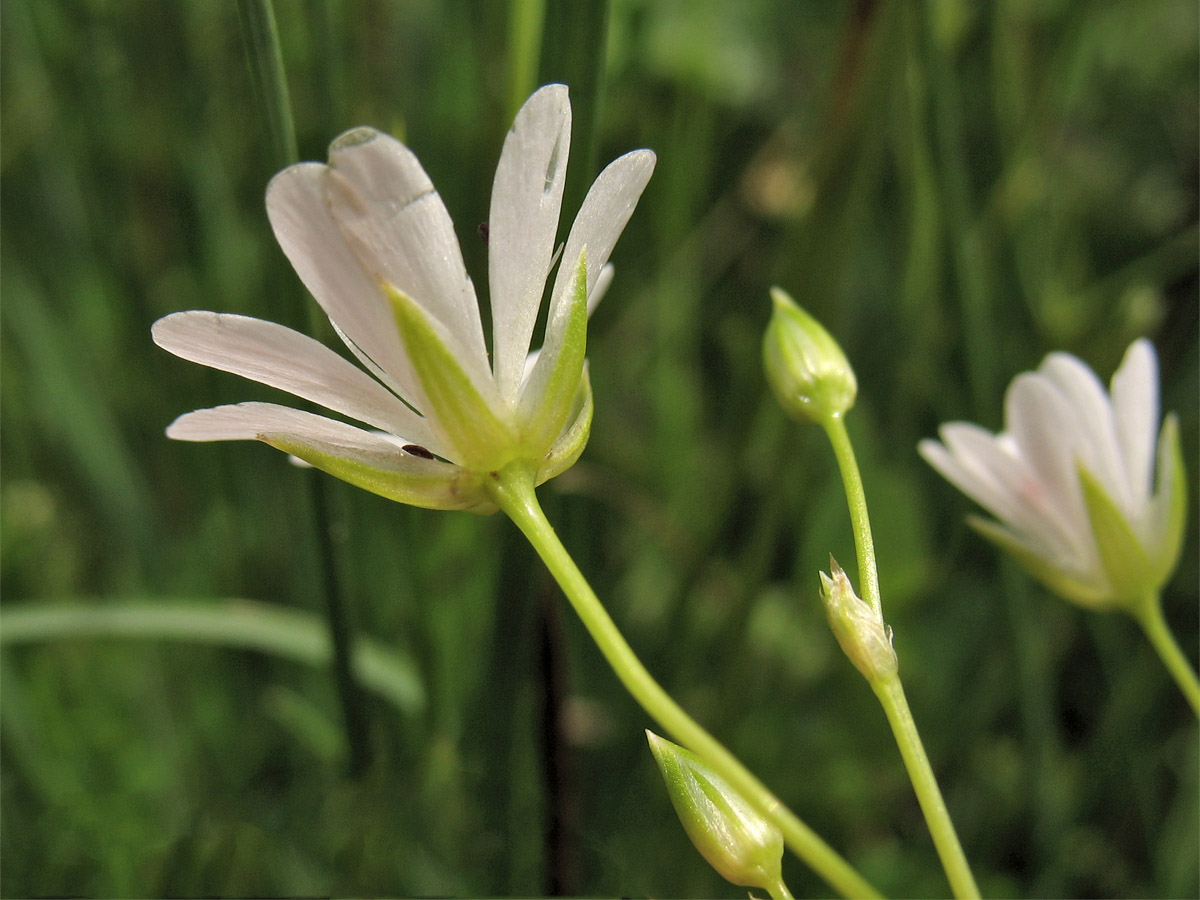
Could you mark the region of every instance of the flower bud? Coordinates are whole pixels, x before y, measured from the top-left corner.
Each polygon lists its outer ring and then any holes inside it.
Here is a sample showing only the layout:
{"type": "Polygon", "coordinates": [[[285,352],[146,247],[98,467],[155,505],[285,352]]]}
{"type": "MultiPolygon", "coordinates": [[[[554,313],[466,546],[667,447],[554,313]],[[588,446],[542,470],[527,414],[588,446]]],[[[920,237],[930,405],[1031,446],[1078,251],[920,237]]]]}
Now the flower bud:
{"type": "Polygon", "coordinates": [[[717,872],[733,884],[771,891],[782,884],[781,865],[783,849],[783,834],[690,751],[647,731],[650,746],[666,783],[671,801],[688,836],[699,851],[717,872]]]}
{"type": "Polygon", "coordinates": [[[894,675],[899,665],[892,643],[892,632],[872,606],[858,597],[844,571],[831,557],[831,577],[821,572],[821,596],[831,628],[844,653],[869,682],[894,675]]]}
{"type": "Polygon", "coordinates": [[[774,311],[764,336],[763,355],[767,379],[779,403],[788,415],[800,421],[821,424],[848,411],[853,405],[858,391],[855,375],[841,348],[824,327],[795,303],[783,289],[774,286],[771,290],[774,311]]]}

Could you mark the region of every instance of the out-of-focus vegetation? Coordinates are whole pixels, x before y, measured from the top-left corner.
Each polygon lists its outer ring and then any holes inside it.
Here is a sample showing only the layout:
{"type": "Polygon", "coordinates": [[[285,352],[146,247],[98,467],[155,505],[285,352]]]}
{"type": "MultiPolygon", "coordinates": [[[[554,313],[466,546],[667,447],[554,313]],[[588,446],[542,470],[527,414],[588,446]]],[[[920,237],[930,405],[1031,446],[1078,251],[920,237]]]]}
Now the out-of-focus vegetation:
{"type": "MultiPolygon", "coordinates": [[[[874,883],[893,896],[944,896],[946,884],[883,717],[865,683],[839,653],[817,602],[817,569],[854,556],[836,468],[820,433],[788,423],[767,394],[758,357],[771,284],[780,283],[841,340],[860,380],[851,420],[876,530],[884,598],[914,712],[985,896],[1193,896],[1197,894],[1197,723],[1132,621],[1085,613],[1048,596],[963,526],[969,506],[918,459],[914,444],[951,418],[999,426],[1004,385],[1054,348],[1076,352],[1107,379],[1131,338],[1148,334],[1160,350],[1165,408],[1180,411],[1194,503],[1197,493],[1198,8],[1194,2],[612,0],[596,131],[596,162],[641,145],[659,153],[658,170],[614,257],[618,277],[592,323],[589,352],[597,408],[591,443],[577,467],[542,489],[551,519],[636,649],[669,690],[874,883]]],[[[149,324],[172,310],[208,307],[305,326],[311,304],[272,238],[261,199],[272,169],[233,3],[6,0],[0,25],[3,482],[0,491],[1,584],[5,612],[84,608],[76,638],[9,634],[0,661],[3,896],[502,895],[562,890],[592,895],[741,895],[707,868],[680,830],[641,731],[649,722],[623,691],[506,520],[406,509],[331,481],[329,514],[340,590],[392,687],[366,679],[369,763],[355,776],[322,634],[323,578],[306,474],[263,445],[171,443],[161,433],[174,415],[203,405],[274,397],[269,390],[174,359],[151,345],[149,324]],[[145,638],[159,607],[197,616],[171,637],[145,638]]],[[[276,9],[302,157],[319,160],[339,130],[366,123],[400,134],[418,153],[450,209],[481,290],[486,252],[477,237],[504,131],[538,71],[537,2],[310,2],[276,9]]],[[[1183,562],[1163,601],[1170,623],[1196,665],[1198,572],[1194,520],[1183,562]]],[[[540,57],[583,50],[568,20],[591,2],[557,5],[540,57]]],[[[790,856],[784,874],[798,896],[826,888],[790,856]]]]}

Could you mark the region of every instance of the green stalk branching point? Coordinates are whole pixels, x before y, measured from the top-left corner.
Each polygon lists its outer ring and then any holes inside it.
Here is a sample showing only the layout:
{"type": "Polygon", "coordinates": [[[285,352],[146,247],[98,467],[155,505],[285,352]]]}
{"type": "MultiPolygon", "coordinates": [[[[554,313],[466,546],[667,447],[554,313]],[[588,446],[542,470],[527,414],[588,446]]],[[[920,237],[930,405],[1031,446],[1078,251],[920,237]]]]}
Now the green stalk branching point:
{"type": "Polygon", "coordinates": [[[842,599],[829,618],[839,641],[879,699],[887,717],[953,893],[958,898],[978,898],[980,894],[947,809],[904,694],[891,641],[891,632],[884,622],[874,547],[863,481],[842,414],[828,415],[820,421],[832,445],[845,489],[854,536],[863,600],[858,600],[835,565],[832,579],[823,579],[823,597],[829,610],[831,600],[842,599]]]}
{"type": "Polygon", "coordinates": [[[570,556],[546,518],[535,495],[533,474],[525,464],[516,463],[492,474],[488,487],[495,504],[511,518],[540,556],[622,684],[649,715],[678,742],[692,752],[783,833],[785,844],[844,897],[880,897],[880,893],[751,774],[727,749],[689,716],[661,687],[636,656],[570,556]]]}

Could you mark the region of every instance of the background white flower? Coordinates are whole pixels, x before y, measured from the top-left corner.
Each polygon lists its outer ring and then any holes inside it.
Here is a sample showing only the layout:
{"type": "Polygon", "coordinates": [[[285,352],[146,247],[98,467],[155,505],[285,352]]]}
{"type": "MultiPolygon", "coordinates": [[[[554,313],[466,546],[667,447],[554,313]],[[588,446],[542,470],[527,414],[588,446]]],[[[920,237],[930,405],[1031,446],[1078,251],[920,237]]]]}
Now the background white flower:
{"type": "Polygon", "coordinates": [[[1186,489],[1176,418],[1168,415],[1156,442],[1159,407],[1157,359],[1152,345],[1143,338],[1130,345],[1107,393],[1093,371],[1077,358],[1065,353],[1051,353],[1037,371],[1018,375],[1005,397],[1005,430],[996,436],[971,423],[949,423],[940,428],[941,443],[929,439],[919,443],[920,454],[945,477],[996,517],[996,522],[972,516],[971,525],[1011,553],[1055,592],[1082,605],[1104,608],[1140,603],[1164,584],[1178,561],[1185,521],[1186,489]]]}
{"type": "Polygon", "coordinates": [[[178,356],[278,388],[379,430],[370,431],[329,418],[269,403],[245,403],[189,412],[170,425],[167,436],[185,441],[262,440],[354,484],[399,501],[434,508],[488,507],[478,485],[483,474],[518,459],[528,461],[539,484],[572,464],[586,443],[591,417],[591,396],[584,360],[586,313],[608,283],[607,261],[655,166],[651,150],[636,150],[611,163],[594,182],[566,239],[550,297],[543,346],[534,363],[526,363],[547,280],[552,270],[570,139],[570,106],[565,85],[549,85],[534,93],[519,112],[504,145],[493,186],[489,218],[489,281],[493,328],[490,363],[478,303],[448,212],[415,155],[397,140],[368,128],[353,129],[332,142],[328,164],[301,163],[278,173],[267,188],[266,205],[276,237],[298,274],[369,375],[317,341],[277,324],[243,316],[193,310],[166,316],[152,327],[155,343],[178,356]]]}

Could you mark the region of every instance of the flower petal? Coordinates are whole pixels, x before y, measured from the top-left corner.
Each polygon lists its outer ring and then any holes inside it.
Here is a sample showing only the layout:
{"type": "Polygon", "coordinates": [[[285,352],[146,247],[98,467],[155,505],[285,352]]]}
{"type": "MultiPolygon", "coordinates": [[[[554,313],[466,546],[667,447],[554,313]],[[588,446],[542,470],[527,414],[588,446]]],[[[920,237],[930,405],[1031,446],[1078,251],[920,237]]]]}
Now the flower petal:
{"type": "Polygon", "coordinates": [[[1066,353],[1050,353],[1038,371],[1038,375],[1048,380],[1062,393],[1075,414],[1076,426],[1069,439],[1076,457],[1108,491],[1118,505],[1128,514],[1132,508],[1132,499],[1118,444],[1112,406],[1108,394],[1094,372],[1078,358],[1066,353]]]}
{"type": "Polygon", "coordinates": [[[325,202],[368,276],[392,284],[441,321],[484,366],[487,358],[477,300],[463,262],[460,246],[445,206],[415,155],[396,139],[369,128],[356,128],[341,135],[330,145],[330,162],[325,181],[325,202]]]}
{"type": "Polygon", "coordinates": [[[944,456],[924,445],[921,451],[928,461],[961,490],[1028,541],[1045,545],[1047,554],[1075,559],[1086,558],[1088,538],[1072,531],[1054,512],[1055,508],[1049,491],[1009,442],[991,435],[985,430],[969,423],[948,423],[938,431],[950,452],[944,456]]]}
{"type": "MultiPolygon", "coordinates": [[[[588,295],[592,293],[614,247],[654,170],[656,157],[652,151],[643,149],[623,155],[606,167],[592,185],[574,221],[562,255],[563,262],[576,261],[585,245],[588,253],[588,295]]],[[[572,302],[569,287],[574,276],[573,265],[560,265],[552,294],[550,316],[555,317],[554,305],[572,302]]]]}
{"type": "MultiPolygon", "coordinates": [[[[1005,395],[1005,415],[1006,429],[1026,466],[1031,469],[1041,488],[1036,495],[1030,492],[1030,499],[1041,515],[1054,520],[1056,529],[1065,535],[1085,535],[1089,529],[1077,472],[1077,445],[1080,433],[1086,426],[1079,422],[1080,413],[1052,382],[1034,373],[1023,373],[1015,378],[1005,395]]],[[[1075,544],[1084,543],[1077,538],[1075,544]]]]}
{"type": "Polygon", "coordinates": [[[493,362],[496,380],[504,397],[515,406],[525,361],[552,260],[558,224],[570,144],[571,113],[566,85],[549,85],[538,90],[521,108],[506,138],[493,183],[489,216],[489,288],[493,319],[493,362]]]}
{"type": "Polygon", "coordinates": [[[1159,415],[1158,370],[1156,354],[1150,341],[1142,339],[1131,344],[1111,381],[1112,405],[1117,434],[1132,501],[1131,518],[1136,522],[1142,518],[1151,493],[1155,448],[1156,431],[1159,415]]]}
{"type": "Polygon", "coordinates": [[[274,404],[251,402],[193,411],[178,418],[167,430],[168,437],[189,441],[260,440],[352,484],[396,501],[427,508],[491,510],[475,475],[454,465],[403,450],[402,441],[387,435],[369,432],[328,418],[274,404]]]}
{"type": "Polygon", "coordinates": [[[1098,609],[1105,608],[1109,602],[1108,586],[1098,567],[1078,571],[1062,564],[1062,560],[1047,555],[1045,547],[1031,542],[1024,536],[1018,534],[996,522],[976,516],[968,516],[968,524],[981,535],[1011,555],[1035,577],[1042,581],[1050,590],[1083,606],[1098,609]]]}
{"type": "Polygon", "coordinates": [[[614,276],[615,270],[611,263],[607,263],[601,269],[593,285],[589,290],[587,305],[587,311],[589,320],[610,286],[614,276]]]}
{"type": "Polygon", "coordinates": [[[357,354],[362,354],[387,375],[401,395],[419,408],[421,401],[388,304],[378,285],[365,271],[329,212],[325,197],[325,166],[317,163],[302,163],[283,170],[272,179],[266,193],[267,212],[278,242],[306,287],[321,306],[349,347],[357,354]]]}
{"type": "Polygon", "coordinates": [[[439,452],[425,421],[380,384],[318,341],[278,324],[249,317],[202,311],[189,311],[169,315],[155,323],[151,331],[156,344],[180,357],[274,387],[397,435],[405,435],[409,441],[439,452]]]}

